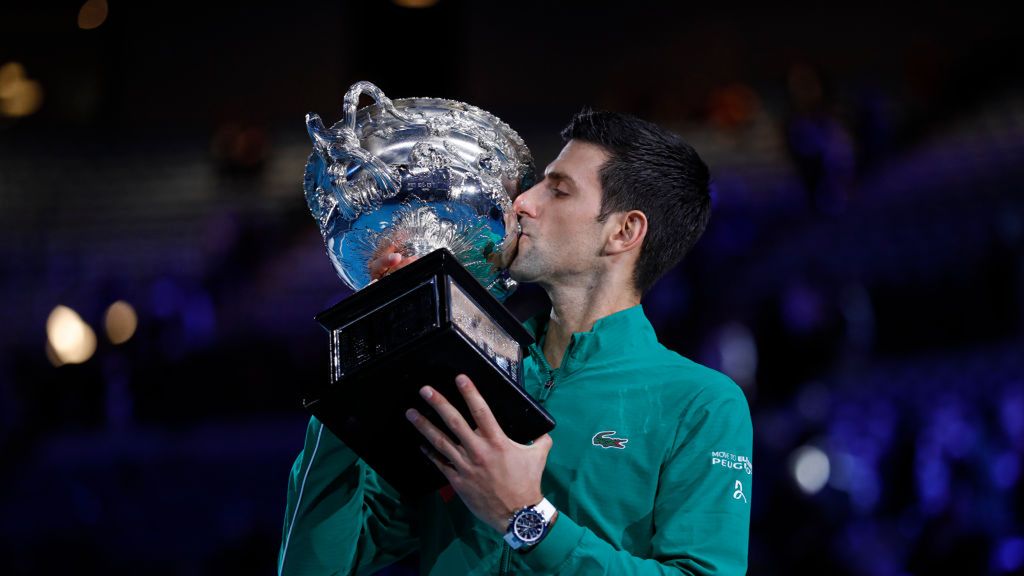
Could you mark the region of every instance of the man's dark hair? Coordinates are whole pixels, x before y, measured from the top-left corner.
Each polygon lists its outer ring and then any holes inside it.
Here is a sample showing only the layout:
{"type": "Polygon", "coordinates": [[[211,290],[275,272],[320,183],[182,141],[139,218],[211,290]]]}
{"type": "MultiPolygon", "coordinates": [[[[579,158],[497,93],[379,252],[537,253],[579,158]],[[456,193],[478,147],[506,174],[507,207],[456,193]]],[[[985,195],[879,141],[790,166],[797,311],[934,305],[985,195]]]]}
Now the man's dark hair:
{"type": "Polygon", "coordinates": [[[576,114],[561,134],[564,141],[577,140],[601,146],[610,156],[599,172],[602,189],[602,204],[598,220],[603,222],[611,213],[638,210],[644,213],[648,221],[648,230],[642,245],[634,276],[635,289],[642,295],[664,274],[678,263],[702,235],[710,216],[709,170],[693,148],[676,135],[649,122],[624,114],[585,109],[576,114]]]}

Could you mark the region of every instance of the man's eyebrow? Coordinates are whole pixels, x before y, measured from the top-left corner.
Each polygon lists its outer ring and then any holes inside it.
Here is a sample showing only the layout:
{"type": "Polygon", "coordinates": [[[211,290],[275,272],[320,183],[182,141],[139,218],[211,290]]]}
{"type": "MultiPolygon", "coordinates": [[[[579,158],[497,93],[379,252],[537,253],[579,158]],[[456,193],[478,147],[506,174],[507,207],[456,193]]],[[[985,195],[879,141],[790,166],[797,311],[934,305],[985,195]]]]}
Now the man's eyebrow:
{"type": "Polygon", "coordinates": [[[574,187],[578,187],[576,181],[572,177],[567,174],[560,172],[556,170],[548,170],[545,175],[545,177],[560,181],[563,181],[574,187]]]}

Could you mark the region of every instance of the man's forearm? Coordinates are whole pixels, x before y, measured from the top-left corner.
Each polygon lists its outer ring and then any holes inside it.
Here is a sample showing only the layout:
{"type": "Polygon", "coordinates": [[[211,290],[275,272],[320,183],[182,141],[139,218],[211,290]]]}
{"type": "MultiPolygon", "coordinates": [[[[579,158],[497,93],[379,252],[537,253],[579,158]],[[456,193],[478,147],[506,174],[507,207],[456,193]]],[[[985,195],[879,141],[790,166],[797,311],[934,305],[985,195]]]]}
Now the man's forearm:
{"type": "Polygon", "coordinates": [[[374,473],[347,447],[314,418],[310,422],[304,449],[293,468],[288,493],[282,543],[278,565],[278,575],[320,575],[372,571],[397,560],[414,549],[417,541],[410,524],[408,513],[390,488],[382,485],[374,473]]]}

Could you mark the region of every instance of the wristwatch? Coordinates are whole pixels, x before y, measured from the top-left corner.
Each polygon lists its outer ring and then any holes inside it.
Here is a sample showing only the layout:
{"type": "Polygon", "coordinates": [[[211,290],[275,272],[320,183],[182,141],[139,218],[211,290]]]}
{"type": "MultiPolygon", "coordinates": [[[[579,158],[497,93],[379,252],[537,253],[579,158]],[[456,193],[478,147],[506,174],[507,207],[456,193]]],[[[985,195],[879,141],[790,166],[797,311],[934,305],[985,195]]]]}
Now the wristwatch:
{"type": "Polygon", "coordinates": [[[556,512],[555,508],[545,497],[541,502],[533,506],[527,506],[515,512],[512,516],[504,538],[512,549],[517,550],[526,547],[532,547],[541,541],[546,535],[556,512]]]}

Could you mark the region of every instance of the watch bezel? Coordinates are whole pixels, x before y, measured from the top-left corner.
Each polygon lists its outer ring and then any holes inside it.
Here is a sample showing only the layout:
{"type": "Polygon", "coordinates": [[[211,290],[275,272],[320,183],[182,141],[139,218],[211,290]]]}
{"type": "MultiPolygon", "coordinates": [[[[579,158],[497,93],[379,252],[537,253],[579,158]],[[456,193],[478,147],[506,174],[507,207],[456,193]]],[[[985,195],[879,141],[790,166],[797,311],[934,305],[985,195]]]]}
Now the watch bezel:
{"type": "Polygon", "coordinates": [[[512,530],[516,537],[526,545],[530,545],[542,539],[548,528],[548,522],[541,513],[533,507],[529,507],[521,510],[513,516],[512,523],[512,530]],[[532,521],[529,525],[523,526],[520,523],[530,518],[532,521]]]}
{"type": "Polygon", "coordinates": [[[527,506],[516,511],[511,516],[504,539],[512,548],[517,550],[530,548],[540,542],[546,536],[549,531],[557,511],[545,497],[539,503],[533,506],[527,506]],[[530,520],[526,526],[522,525],[524,519],[530,520]],[[534,537],[530,538],[530,532],[536,532],[534,537]]]}

